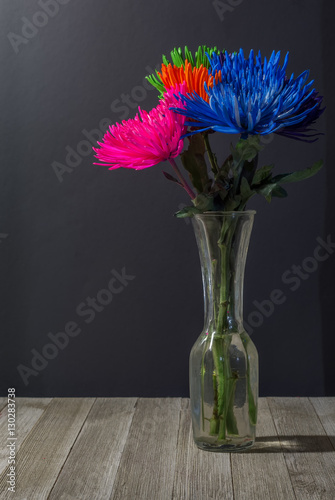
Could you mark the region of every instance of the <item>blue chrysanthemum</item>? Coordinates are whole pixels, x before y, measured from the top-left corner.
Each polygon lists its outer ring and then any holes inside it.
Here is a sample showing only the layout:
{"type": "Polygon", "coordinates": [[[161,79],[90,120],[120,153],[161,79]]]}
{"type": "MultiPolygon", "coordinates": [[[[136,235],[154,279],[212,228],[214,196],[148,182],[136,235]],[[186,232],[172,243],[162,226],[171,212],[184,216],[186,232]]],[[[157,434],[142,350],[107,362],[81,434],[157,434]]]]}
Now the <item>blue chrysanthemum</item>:
{"type": "Polygon", "coordinates": [[[313,81],[307,83],[310,71],[305,71],[294,80],[293,73],[289,79],[286,75],[286,70],[288,62],[288,52],[282,66],[279,66],[280,52],[273,52],[269,60],[262,60],[260,51],[255,58],[253,50],[250,53],[249,58],[245,58],[242,48],[239,53],[231,54],[226,53],[214,54],[209,58],[212,73],[221,72],[221,79],[211,88],[205,87],[210,99],[208,103],[195,93],[180,97],[185,108],[173,108],[179,113],[188,116],[187,125],[194,126],[196,120],[199,129],[189,134],[211,129],[215,131],[226,133],[241,133],[243,138],[249,135],[277,133],[302,140],[315,135],[310,127],[324,110],[320,108],[322,99],[312,87],[313,81]]]}

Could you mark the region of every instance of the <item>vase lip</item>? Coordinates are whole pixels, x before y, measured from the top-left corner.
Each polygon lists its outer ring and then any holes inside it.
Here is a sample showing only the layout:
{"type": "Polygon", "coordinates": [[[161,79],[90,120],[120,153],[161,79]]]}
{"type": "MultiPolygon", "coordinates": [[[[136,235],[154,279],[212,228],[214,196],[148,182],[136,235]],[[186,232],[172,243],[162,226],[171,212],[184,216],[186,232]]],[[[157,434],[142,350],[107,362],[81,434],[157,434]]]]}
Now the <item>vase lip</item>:
{"type": "Polygon", "coordinates": [[[252,215],[256,214],[256,210],[247,210],[243,211],[207,211],[202,213],[194,214],[194,217],[199,217],[206,216],[204,217],[215,216],[226,216],[237,215],[235,216],[244,215],[252,215]]]}

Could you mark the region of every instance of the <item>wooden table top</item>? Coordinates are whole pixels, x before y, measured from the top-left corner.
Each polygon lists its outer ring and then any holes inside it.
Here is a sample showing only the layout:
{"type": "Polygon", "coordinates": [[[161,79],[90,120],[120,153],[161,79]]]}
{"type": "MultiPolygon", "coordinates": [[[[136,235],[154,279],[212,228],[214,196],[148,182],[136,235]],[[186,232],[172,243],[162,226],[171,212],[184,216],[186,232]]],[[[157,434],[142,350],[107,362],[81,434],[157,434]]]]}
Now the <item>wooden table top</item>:
{"type": "Polygon", "coordinates": [[[211,453],[198,450],[193,442],[188,399],[168,398],[16,398],[15,407],[8,407],[6,398],[0,398],[0,498],[16,500],[209,500],[306,500],[335,500],[335,398],[271,398],[260,398],[256,445],[250,450],[240,453],[211,453]],[[8,491],[10,472],[8,461],[11,449],[15,459],[15,492],[8,491]],[[15,408],[15,441],[8,433],[8,408],[15,408]]]}

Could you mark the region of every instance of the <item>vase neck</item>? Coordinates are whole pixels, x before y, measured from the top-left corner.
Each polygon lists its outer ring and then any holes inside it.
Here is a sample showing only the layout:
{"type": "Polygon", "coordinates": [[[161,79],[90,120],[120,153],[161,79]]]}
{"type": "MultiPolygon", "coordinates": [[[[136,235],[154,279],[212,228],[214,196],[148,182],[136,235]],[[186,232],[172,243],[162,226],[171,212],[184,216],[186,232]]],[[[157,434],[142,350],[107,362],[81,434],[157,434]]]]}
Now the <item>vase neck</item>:
{"type": "Polygon", "coordinates": [[[200,256],[204,294],[204,310],[205,314],[204,331],[208,333],[224,334],[229,333],[241,333],[243,329],[243,294],[244,272],[247,253],[253,222],[254,212],[249,211],[245,212],[216,212],[196,215],[193,219],[193,223],[200,256]]]}

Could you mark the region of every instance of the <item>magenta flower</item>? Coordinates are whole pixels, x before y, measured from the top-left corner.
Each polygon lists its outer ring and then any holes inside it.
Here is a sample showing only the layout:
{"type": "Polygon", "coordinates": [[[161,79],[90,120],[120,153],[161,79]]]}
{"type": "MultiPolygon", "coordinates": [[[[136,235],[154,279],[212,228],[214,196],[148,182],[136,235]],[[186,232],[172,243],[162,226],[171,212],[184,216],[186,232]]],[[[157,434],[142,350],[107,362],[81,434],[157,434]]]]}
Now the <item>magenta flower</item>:
{"type": "Polygon", "coordinates": [[[162,161],[175,158],[182,152],[183,146],[182,136],[186,133],[185,116],[179,115],[168,108],[181,105],[175,96],[179,93],[186,94],[185,85],[183,84],[166,92],[159,105],[149,112],[140,109],[135,118],[110,126],[105,134],[102,142],[98,142],[101,148],[93,148],[100,163],[96,163],[110,166],[110,170],[122,167],[138,170],[154,166],[162,161]]]}

